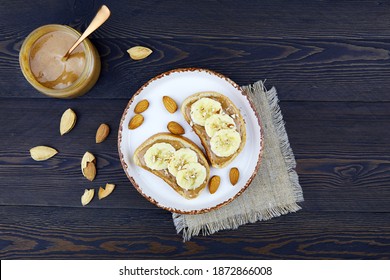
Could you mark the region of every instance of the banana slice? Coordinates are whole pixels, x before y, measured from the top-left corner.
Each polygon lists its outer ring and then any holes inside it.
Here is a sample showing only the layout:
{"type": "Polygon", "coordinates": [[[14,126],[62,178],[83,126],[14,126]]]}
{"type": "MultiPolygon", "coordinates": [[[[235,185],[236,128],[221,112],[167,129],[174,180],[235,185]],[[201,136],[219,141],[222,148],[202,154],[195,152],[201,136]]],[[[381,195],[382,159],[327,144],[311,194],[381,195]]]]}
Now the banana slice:
{"type": "Polygon", "coordinates": [[[167,143],[156,143],[149,148],[144,155],[144,159],[147,167],[148,167],[153,170],[162,170],[167,168],[170,160],[175,151],[175,148],[171,145],[167,143]]]}
{"type": "Polygon", "coordinates": [[[217,156],[222,157],[227,157],[233,154],[237,151],[239,147],[241,142],[241,138],[239,133],[235,130],[231,129],[223,129],[218,131],[217,131],[214,135],[210,140],[210,147],[211,149],[217,156]]]}
{"type": "Polygon", "coordinates": [[[177,172],[176,181],[177,183],[181,188],[189,190],[198,188],[205,181],[206,177],[206,168],[202,165],[201,164],[196,162],[197,163],[190,163],[184,166],[181,170],[177,172]]]}
{"type": "Polygon", "coordinates": [[[198,158],[196,152],[189,148],[182,148],[178,150],[174,153],[174,154],[168,165],[168,169],[171,174],[176,177],[177,176],[177,172],[182,169],[185,165],[190,163],[197,162],[198,158]]]}
{"type": "Polygon", "coordinates": [[[205,97],[200,99],[192,104],[190,114],[193,122],[196,124],[204,126],[205,124],[206,119],[210,117],[211,115],[216,114],[220,112],[222,108],[221,103],[217,101],[210,98],[205,97]]]}
{"type": "Polygon", "coordinates": [[[208,136],[211,137],[218,131],[222,129],[235,129],[236,127],[234,120],[228,115],[226,114],[215,114],[206,119],[205,124],[205,129],[208,136]]]}

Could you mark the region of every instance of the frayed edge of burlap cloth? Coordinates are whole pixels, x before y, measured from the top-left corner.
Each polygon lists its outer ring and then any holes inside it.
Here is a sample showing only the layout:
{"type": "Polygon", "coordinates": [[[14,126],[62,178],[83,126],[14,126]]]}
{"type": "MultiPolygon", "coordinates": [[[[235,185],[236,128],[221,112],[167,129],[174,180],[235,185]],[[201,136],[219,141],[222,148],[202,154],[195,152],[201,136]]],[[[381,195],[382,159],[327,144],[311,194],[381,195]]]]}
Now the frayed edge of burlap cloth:
{"type": "Polygon", "coordinates": [[[278,103],[278,99],[276,89],[266,90],[262,81],[258,81],[253,85],[243,87],[244,93],[248,95],[254,103],[261,120],[263,126],[264,142],[263,158],[258,173],[246,191],[233,201],[227,205],[208,213],[193,215],[173,214],[173,218],[174,224],[178,233],[182,232],[184,241],[188,241],[192,237],[200,234],[205,235],[209,235],[221,230],[235,229],[242,225],[259,221],[268,220],[274,217],[297,211],[302,208],[296,203],[304,201],[302,191],[295,168],[296,166],[294,155],[290,146],[283,119],[278,103]]]}

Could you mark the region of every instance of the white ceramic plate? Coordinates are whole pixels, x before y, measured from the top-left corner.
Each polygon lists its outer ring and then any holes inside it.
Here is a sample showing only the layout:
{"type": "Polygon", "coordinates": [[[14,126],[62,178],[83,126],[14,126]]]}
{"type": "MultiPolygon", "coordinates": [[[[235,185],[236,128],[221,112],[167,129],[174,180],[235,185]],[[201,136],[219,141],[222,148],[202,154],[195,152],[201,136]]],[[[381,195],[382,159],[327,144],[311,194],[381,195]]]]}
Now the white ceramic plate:
{"type": "Polygon", "coordinates": [[[218,73],[206,69],[186,68],[184,69],[176,69],[162,74],[150,80],[136,92],[129,102],[122,116],[118,136],[118,148],[121,162],[125,172],[136,189],[147,199],[158,206],[172,212],[191,214],[203,213],[220,207],[230,202],[241,194],[248,186],[259,168],[263,143],[262,131],[260,121],[251,103],[241,90],[239,86],[228,78],[218,73]],[[216,193],[210,194],[207,186],[196,199],[188,200],[182,197],[160,178],[136,165],[133,160],[134,150],[149,137],[159,132],[168,132],[166,126],[169,121],[175,121],[182,125],[186,132],[183,136],[192,140],[204,151],[199,139],[181,114],[180,109],[174,114],[167,112],[162,102],[162,97],[166,95],[171,97],[180,105],[185,98],[200,91],[215,91],[223,94],[232,100],[240,110],[246,122],[247,140],[244,149],[234,161],[225,168],[219,169],[211,167],[210,176],[217,175],[221,176],[221,183],[216,193]],[[145,120],[141,126],[134,130],[128,130],[128,122],[134,115],[134,107],[141,99],[147,99],[151,106],[142,114],[145,120]],[[232,186],[229,180],[229,170],[233,167],[237,167],[241,173],[237,185],[232,186]]]}

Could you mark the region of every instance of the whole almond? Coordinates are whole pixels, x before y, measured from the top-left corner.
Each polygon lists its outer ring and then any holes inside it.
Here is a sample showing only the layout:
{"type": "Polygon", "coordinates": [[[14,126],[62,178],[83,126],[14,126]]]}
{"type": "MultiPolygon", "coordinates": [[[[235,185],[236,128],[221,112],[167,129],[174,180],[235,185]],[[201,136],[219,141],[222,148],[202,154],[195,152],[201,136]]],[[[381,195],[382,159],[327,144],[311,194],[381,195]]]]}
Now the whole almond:
{"type": "Polygon", "coordinates": [[[137,128],[143,123],[144,119],[144,118],[141,114],[137,114],[129,121],[128,128],[132,130],[137,128]]]}
{"type": "Polygon", "coordinates": [[[149,48],[141,46],[136,46],[127,50],[127,51],[132,59],[135,60],[140,60],[145,58],[149,56],[153,51],[149,48]]]}
{"type": "Polygon", "coordinates": [[[83,206],[87,205],[92,199],[94,195],[94,189],[85,189],[84,193],[81,198],[81,202],[83,206]]]}
{"type": "Polygon", "coordinates": [[[210,179],[209,184],[209,192],[212,194],[214,194],[217,190],[219,188],[220,182],[220,177],[217,175],[215,175],[210,179]]]}
{"type": "Polygon", "coordinates": [[[105,187],[105,188],[100,187],[99,189],[98,196],[99,200],[100,200],[106,197],[111,194],[115,187],[115,185],[113,184],[109,184],[107,183],[105,187]]]}
{"type": "Polygon", "coordinates": [[[172,121],[168,123],[167,128],[172,134],[181,135],[185,133],[185,131],[183,127],[178,123],[173,121],[172,121]]]}
{"type": "Polygon", "coordinates": [[[139,114],[147,110],[149,106],[149,104],[148,100],[144,99],[137,103],[137,104],[134,109],[134,112],[137,114],[139,114]]]}
{"type": "Polygon", "coordinates": [[[91,162],[96,163],[96,159],[94,155],[91,153],[87,151],[83,156],[82,160],[81,161],[81,169],[82,171],[85,167],[86,168],[88,162],[91,162]]]}
{"type": "Polygon", "coordinates": [[[63,113],[60,122],[60,134],[63,135],[71,131],[71,129],[75,126],[77,118],[77,117],[74,111],[70,108],[63,113]]]}
{"type": "Polygon", "coordinates": [[[173,113],[175,113],[177,111],[178,107],[176,103],[171,97],[167,96],[163,96],[163,103],[168,112],[173,113]]]}
{"type": "Polygon", "coordinates": [[[238,182],[239,178],[239,170],[235,167],[234,167],[230,169],[229,176],[230,181],[233,186],[238,182]]]}
{"type": "Polygon", "coordinates": [[[95,139],[96,141],[96,143],[100,143],[104,141],[107,137],[109,135],[110,129],[108,125],[104,123],[102,123],[97,130],[95,139]]]}
{"type": "Polygon", "coordinates": [[[30,149],[30,154],[32,158],[36,161],[43,161],[48,159],[52,157],[59,152],[53,148],[46,146],[37,146],[30,149]]]}
{"type": "Polygon", "coordinates": [[[86,178],[90,181],[93,181],[96,175],[96,167],[94,163],[92,162],[88,162],[86,167],[83,169],[83,173],[86,178]]]}

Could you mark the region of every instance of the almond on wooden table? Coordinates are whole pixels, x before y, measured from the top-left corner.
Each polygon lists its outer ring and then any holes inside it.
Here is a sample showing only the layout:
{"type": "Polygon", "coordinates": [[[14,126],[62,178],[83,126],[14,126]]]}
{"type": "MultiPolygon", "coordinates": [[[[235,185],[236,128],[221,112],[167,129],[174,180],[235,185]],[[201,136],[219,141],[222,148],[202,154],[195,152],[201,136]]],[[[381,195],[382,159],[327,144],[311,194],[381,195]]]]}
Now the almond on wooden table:
{"type": "Polygon", "coordinates": [[[96,175],[96,160],[95,156],[91,153],[87,151],[83,156],[81,163],[81,167],[82,173],[84,177],[91,181],[93,181],[96,175]]]}
{"type": "Polygon", "coordinates": [[[37,146],[30,149],[30,154],[32,158],[36,161],[43,161],[48,159],[52,157],[58,153],[58,151],[53,148],[46,146],[37,146]]]}
{"type": "Polygon", "coordinates": [[[77,117],[75,112],[70,108],[63,113],[60,122],[60,134],[63,135],[71,131],[75,125],[76,123],[77,117]]]}
{"type": "Polygon", "coordinates": [[[134,109],[134,113],[138,114],[142,113],[148,109],[149,105],[149,101],[145,99],[144,99],[140,101],[139,101],[135,107],[134,109]]]}
{"type": "Polygon", "coordinates": [[[128,53],[133,60],[141,60],[149,56],[153,51],[149,48],[141,46],[136,46],[127,50],[128,53]]]}
{"type": "Polygon", "coordinates": [[[185,133],[185,131],[183,127],[178,123],[173,121],[172,121],[168,123],[167,128],[172,134],[181,135],[185,133]]]}
{"type": "Polygon", "coordinates": [[[144,122],[144,117],[140,114],[135,114],[137,115],[133,116],[131,120],[129,121],[128,128],[132,130],[138,128],[141,124],[142,126],[143,120],[144,122]]]}
{"type": "Polygon", "coordinates": [[[83,206],[84,206],[90,203],[91,199],[92,200],[94,196],[94,189],[85,189],[84,193],[81,197],[81,202],[83,206]]]}
{"type": "Polygon", "coordinates": [[[111,194],[115,187],[115,186],[116,185],[107,183],[105,187],[106,188],[100,187],[99,189],[98,196],[99,200],[100,200],[106,197],[111,194]]]}
{"type": "Polygon", "coordinates": [[[175,113],[177,111],[178,107],[177,103],[170,97],[168,96],[163,96],[163,103],[168,112],[173,113],[175,113]]]}
{"type": "Polygon", "coordinates": [[[95,139],[96,143],[100,143],[104,141],[108,136],[110,131],[110,129],[108,125],[104,123],[102,123],[97,130],[95,139]]]}

